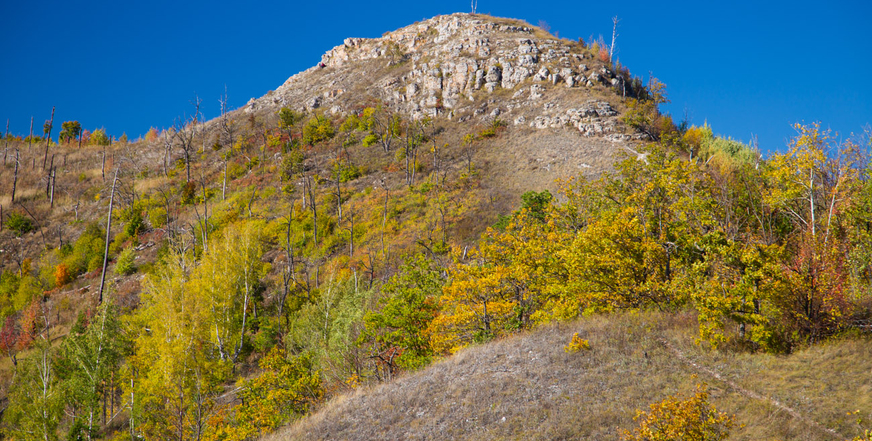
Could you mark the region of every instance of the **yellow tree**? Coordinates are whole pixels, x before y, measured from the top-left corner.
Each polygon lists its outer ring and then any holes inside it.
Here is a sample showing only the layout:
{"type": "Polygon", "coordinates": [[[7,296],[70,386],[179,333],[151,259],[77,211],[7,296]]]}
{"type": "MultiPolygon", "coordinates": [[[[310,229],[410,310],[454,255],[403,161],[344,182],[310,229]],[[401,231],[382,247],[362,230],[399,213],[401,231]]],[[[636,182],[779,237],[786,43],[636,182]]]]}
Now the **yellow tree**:
{"type": "Polygon", "coordinates": [[[210,327],[210,340],[216,349],[221,360],[228,360],[236,364],[244,344],[247,327],[251,325],[249,317],[253,308],[254,297],[260,284],[260,279],[266,274],[266,265],[261,262],[262,250],[262,232],[264,225],[260,222],[242,222],[228,226],[223,233],[223,237],[211,246],[193,273],[189,285],[190,289],[203,304],[199,306],[207,309],[207,322],[210,327]]]}
{"type": "Polygon", "coordinates": [[[526,209],[516,214],[502,232],[490,228],[480,242],[477,250],[471,251],[467,262],[457,262],[449,274],[450,283],[444,287],[440,302],[441,313],[431,323],[430,329],[433,347],[437,352],[454,351],[473,341],[486,340],[509,331],[530,327],[543,301],[566,280],[564,266],[559,260],[558,250],[568,242],[569,234],[558,228],[553,221],[538,217],[526,209]]]}
{"type": "Polygon", "coordinates": [[[455,265],[449,272],[450,283],[443,288],[443,293],[439,300],[441,313],[434,318],[428,330],[431,336],[431,344],[435,352],[454,352],[474,341],[483,341],[501,334],[510,323],[516,303],[507,295],[504,277],[505,267],[495,263],[476,250],[471,250],[468,263],[455,265]]]}
{"type": "Polygon", "coordinates": [[[188,287],[188,274],[192,265],[190,257],[184,254],[171,254],[145,279],[142,304],[131,324],[131,331],[135,334],[134,355],[130,358],[126,396],[132,397],[131,430],[149,439],[185,440],[201,438],[205,432],[208,418],[215,408],[214,399],[227,372],[226,363],[221,363],[210,354],[209,307],[188,287]]]}
{"type": "Polygon", "coordinates": [[[784,318],[788,326],[802,338],[814,341],[833,333],[838,327],[840,318],[848,307],[845,298],[847,279],[847,268],[844,263],[846,241],[842,234],[840,214],[848,204],[850,183],[857,178],[850,155],[840,152],[830,145],[830,132],[820,130],[818,123],[810,126],[795,125],[799,135],[792,141],[789,153],[774,155],[767,170],[771,188],[765,202],[774,209],[782,212],[792,225],[795,239],[788,244],[793,256],[783,267],[787,292],[783,300],[784,318]]]}

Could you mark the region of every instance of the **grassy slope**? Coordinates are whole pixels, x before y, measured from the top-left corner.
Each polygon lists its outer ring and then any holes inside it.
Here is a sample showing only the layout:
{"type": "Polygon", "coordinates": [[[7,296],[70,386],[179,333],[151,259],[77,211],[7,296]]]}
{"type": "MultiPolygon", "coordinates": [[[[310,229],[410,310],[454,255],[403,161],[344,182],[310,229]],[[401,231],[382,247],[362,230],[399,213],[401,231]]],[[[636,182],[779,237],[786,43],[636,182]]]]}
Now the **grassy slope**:
{"type": "Polygon", "coordinates": [[[616,439],[620,430],[634,427],[634,412],[675,393],[688,394],[699,381],[710,385],[710,401],[719,409],[735,415],[742,427],[735,428],[730,439],[845,439],[860,433],[855,418],[846,414],[860,409],[862,415],[872,414],[872,346],[867,338],[838,340],[785,356],[721,353],[705,350],[694,345],[695,319],[690,315],[671,316],[647,313],[588,318],[572,323],[549,326],[536,331],[467,349],[422,371],[404,377],[392,383],[359,389],[356,393],[336,398],[311,416],[264,439],[271,441],[305,439],[616,439]],[[592,351],[568,355],[563,348],[575,331],[590,341],[592,351]],[[705,369],[719,373],[724,381],[713,378],[705,369]],[[774,401],[794,410],[794,414],[776,405],[774,401]]]}

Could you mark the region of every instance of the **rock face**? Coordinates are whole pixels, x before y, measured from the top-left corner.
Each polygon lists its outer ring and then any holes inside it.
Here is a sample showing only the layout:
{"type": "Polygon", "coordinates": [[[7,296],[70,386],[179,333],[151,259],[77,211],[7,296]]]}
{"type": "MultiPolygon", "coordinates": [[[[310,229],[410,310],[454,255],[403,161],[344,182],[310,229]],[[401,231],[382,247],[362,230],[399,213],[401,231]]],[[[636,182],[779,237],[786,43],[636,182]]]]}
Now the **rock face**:
{"type": "Polygon", "coordinates": [[[349,112],[363,103],[377,101],[417,118],[437,115],[464,121],[470,118],[500,118],[518,125],[524,124],[537,129],[573,127],[586,137],[611,135],[611,140],[624,138],[614,135],[624,130],[618,120],[620,101],[612,90],[620,90],[621,80],[610,69],[595,59],[578,43],[557,39],[523,23],[483,16],[458,13],[429,19],[387,34],[380,38],[349,38],[323,55],[319,64],[290,78],[275,91],[249,103],[244,110],[248,112],[274,111],[284,106],[307,110],[328,109],[333,113],[349,112]]]}

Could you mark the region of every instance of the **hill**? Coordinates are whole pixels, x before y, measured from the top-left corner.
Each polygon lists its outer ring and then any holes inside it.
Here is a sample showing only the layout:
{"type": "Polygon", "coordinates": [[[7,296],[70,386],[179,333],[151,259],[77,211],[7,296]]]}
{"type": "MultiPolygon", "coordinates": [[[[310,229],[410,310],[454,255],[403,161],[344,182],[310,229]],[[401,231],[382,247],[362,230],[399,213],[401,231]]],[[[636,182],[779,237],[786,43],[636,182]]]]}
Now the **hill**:
{"type": "MultiPolygon", "coordinates": [[[[272,431],[353,390],[393,390],[411,406],[423,406],[414,385],[439,398],[427,376],[459,374],[476,381],[520,379],[524,389],[500,382],[511,394],[481,396],[532,410],[541,404],[585,418],[565,394],[583,398],[622,392],[626,379],[607,372],[626,368],[658,387],[687,390],[685,355],[668,358],[659,343],[706,362],[754,404],[767,394],[768,373],[757,371],[760,384],[738,381],[758,363],[783,376],[809,375],[809,382],[770,383],[792,420],[773,414],[776,436],[794,436],[801,423],[851,433],[840,403],[807,406],[793,384],[826,386],[841,400],[849,391],[790,362],[828,347],[848,348],[841,361],[857,358],[872,316],[872,184],[858,145],[836,144],[819,126],[802,126],[788,153],[765,158],[749,146],[713,135],[712,128],[677,125],[657,107],[667,100],[664,85],[652,77],[645,84],[611,59],[605,43],[561,40],[520,21],[456,13],[423,21],[375,39],[349,39],[323,56],[320,63],[238,110],[228,109],[223,96],[221,117],[204,122],[198,100],[166,130],[153,129],[140,140],[112,139],[102,130],[87,131],[74,121],[63,122],[57,144],[51,137],[5,135],[1,204],[0,345],[4,403],[1,429],[8,438],[250,439],[272,431]],[[561,355],[567,322],[593,316],[577,326],[591,330],[592,354],[561,355]],[[501,374],[482,375],[492,352],[512,361],[501,374]],[[537,341],[550,346],[524,360],[511,346],[526,347],[537,341]],[[577,386],[559,375],[567,371],[594,377],[577,386]],[[560,396],[535,387],[538,381],[557,388],[560,396]],[[611,382],[606,392],[584,388],[611,382]],[[632,327],[650,318],[653,327],[632,327]]],[[[434,427],[461,436],[502,436],[534,427],[529,415],[552,422],[554,435],[573,433],[569,422],[534,411],[503,410],[510,424],[476,433],[477,423],[491,421],[475,390],[459,385],[431,417],[452,419],[464,412],[479,418],[457,426],[414,413],[425,437],[434,427]]],[[[620,396],[590,404],[605,422],[584,428],[610,434],[659,394],[634,389],[625,404],[620,396]]],[[[361,392],[298,427],[327,438],[334,409],[379,400],[361,392]]],[[[832,371],[850,374],[860,418],[868,414],[868,388],[850,367],[832,365],[832,371]]],[[[718,405],[745,415],[739,400],[712,394],[718,405]]],[[[372,433],[400,430],[353,420],[372,433]]],[[[768,433],[758,418],[745,434],[768,433]]],[[[409,416],[384,413],[399,422],[409,416]]]]}
{"type": "Polygon", "coordinates": [[[690,396],[696,384],[707,383],[712,404],[735,417],[738,423],[729,439],[742,440],[776,439],[817,440],[848,439],[860,432],[854,411],[870,408],[870,385],[866,374],[872,367],[869,339],[845,339],[796,352],[786,357],[757,354],[717,353],[702,349],[692,341],[697,323],[692,314],[643,313],[593,317],[546,327],[466,349],[419,372],[411,373],[388,384],[366,387],[332,399],[311,416],[262,439],[272,441],[330,439],[355,440],[380,439],[488,439],[617,439],[622,430],[632,430],[637,409],[648,410],[648,406],[672,395],[690,396]],[[591,350],[568,354],[564,349],[575,333],[590,342],[591,350]]]}
{"type": "Polygon", "coordinates": [[[511,136],[477,152],[477,163],[488,163],[487,178],[500,179],[499,187],[518,193],[534,188],[548,188],[555,192],[554,178],[583,174],[594,176],[609,168],[615,153],[636,145],[641,136],[621,123],[619,116],[627,108],[622,97],[638,95],[642,85],[619,66],[611,66],[607,57],[577,41],[559,39],[522,21],[459,13],[425,20],[374,39],[350,38],[324,55],[318,65],[291,77],[277,89],[258,99],[252,99],[242,110],[249,115],[270,115],[285,107],[337,115],[357,111],[372,103],[380,103],[413,118],[443,118],[456,127],[486,126],[497,118],[510,126],[511,136]]]}

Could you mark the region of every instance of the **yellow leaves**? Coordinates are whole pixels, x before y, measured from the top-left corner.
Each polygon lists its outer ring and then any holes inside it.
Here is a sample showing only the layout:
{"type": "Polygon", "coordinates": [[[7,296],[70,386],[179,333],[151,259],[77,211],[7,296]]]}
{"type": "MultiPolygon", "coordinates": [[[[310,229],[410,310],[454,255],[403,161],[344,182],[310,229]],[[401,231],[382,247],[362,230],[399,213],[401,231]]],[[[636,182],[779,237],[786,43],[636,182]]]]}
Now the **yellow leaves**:
{"type": "Polygon", "coordinates": [[[568,345],[564,346],[564,351],[567,353],[575,353],[579,352],[583,350],[592,350],[588,340],[579,338],[579,333],[575,332],[568,345]]]}
{"type": "Polygon", "coordinates": [[[673,395],[659,403],[650,404],[650,412],[638,411],[634,421],[639,421],[639,427],[632,432],[625,430],[622,435],[622,440],[638,441],[717,441],[726,439],[734,423],[734,418],[718,410],[708,402],[708,394],[706,384],[698,385],[695,392],[691,397],[684,399],[673,395]]]}

